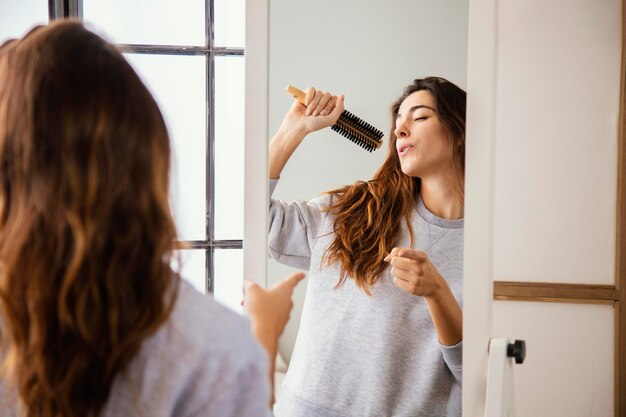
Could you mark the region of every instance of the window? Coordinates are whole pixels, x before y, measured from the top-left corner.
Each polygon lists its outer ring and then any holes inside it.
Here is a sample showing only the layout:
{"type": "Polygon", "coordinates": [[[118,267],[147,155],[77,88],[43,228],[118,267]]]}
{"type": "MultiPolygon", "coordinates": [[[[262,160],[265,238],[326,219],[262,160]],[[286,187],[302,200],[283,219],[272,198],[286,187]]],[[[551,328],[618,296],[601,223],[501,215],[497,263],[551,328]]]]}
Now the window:
{"type": "Polygon", "coordinates": [[[187,247],[181,252],[183,277],[203,293],[212,293],[216,299],[241,313],[243,269],[244,115],[244,16],[245,0],[136,0],[129,2],[121,0],[29,0],[0,6],[0,38],[20,36],[34,23],[45,23],[49,18],[68,16],[82,18],[88,27],[122,48],[124,55],[142,78],[156,99],[166,120],[172,142],[172,168],[171,199],[180,241],[187,247]]]}
{"type": "Polygon", "coordinates": [[[38,0],[22,0],[18,2],[0,2],[0,44],[10,38],[20,37],[29,29],[34,25],[47,23],[49,14],[48,9],[48,5],[46,1],[38,0]]]}

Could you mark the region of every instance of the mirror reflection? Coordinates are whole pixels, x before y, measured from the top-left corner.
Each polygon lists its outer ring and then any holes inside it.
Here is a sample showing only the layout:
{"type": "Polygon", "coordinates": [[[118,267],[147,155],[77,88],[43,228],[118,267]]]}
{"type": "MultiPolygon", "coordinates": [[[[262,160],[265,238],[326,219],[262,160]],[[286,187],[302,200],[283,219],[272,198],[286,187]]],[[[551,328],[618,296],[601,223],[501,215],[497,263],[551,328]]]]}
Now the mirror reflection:
{"type": "Polygon", "coordinates": [[[400,2],[367,6],[346,2],[331,7],[330,1],[308,5],[280,1],[270,3],[269,166],[271,195],[269,249],[272,258],[267,273],[271,280],[295,269],[309,271],[306,284],[296,288],[296,305],[280,346],[281,359],[288,363],[284,384],[277,387],[278,415],[460,415],[461,340],[463,200],[462,195],[462,164],[467,46],[467,3],[443,4],[400,2]],[[386,133],[382,148],[370,154],[326,127],[334,123],[343,107],[386,133]],[[309,91],[310,107],[297,104],[284,90],[287,83],[309,91]],[[438,283],[437,296],[416,288],[414,280],[438,283]],[[421,87],[429,82],[445,91],[441,94],[421,87]],[[412,82],[433,75],[448,80],[435,79],[412,82]]]}
{"type": "MultiPolygon", "coordinates": [[[[371,155],[332,132],[323,125],[331,120],[343,106],[331,98],[323,103],[334,116],[322,117],[322,123],[300,145],[281,175],[281,180],[273,197],[306,201],[329,189],[338,189],[357,180],[370,180],[387,159],[387,147],[390,142],[389,132],[398,126],[389,125],[389,104],[401,97],[403,88],[414,79],[430,75],[442,76],[463,89],[465,80],[467,4],[429,4],[403,1],[364,7],[356,1],[331,4],[329,1],[314,4],[292,4],[286,1],[272,2],[270,6],[270,132],[276,132],[291,105],[291,99],[282,89],[289,83],[305,88],[313,84],[320,92],[330,91],[333,94],[345,94],[345,106],[363,119],[386,132],[384,147],[371,155]]],[[[362,331],[353,328],[354,339],[347,338],[345,357],[367,365],[343,370],[362,377],[364,380],[375,380],[377,377],[370,368],[381,362],[385,367],[402,363],[402,359],[393,354],[397,346],[368,356],[360,350],[382,335],[394,333],[391,327],[377,325],[362,331]]],[[[371,265],[362,270],[361,281],[348,278],[332,294],[342,294],[350,283],[355,283],[354,293],[369,303],[377,298],[378,284],[368,276],[386,274],[390,277],[393,259],[407,258],[401,250],[392,251],[393,247],[416,246],[418,243],[402,245],[394,241],[379,249],[377,255],[367,261],[371,265]]],[[[203,291],[205,282],[202,276],[212,264],[212,272],[220,276],[243,275],[231,265],[241,265],[241,249],[232,245],[204,254],[205,248],[194,248],[182,267],[193,270],[192,276],[201,277],[196,286],[203,291]],[[211,263],[204,256],[211,256],[211,263]]],[[[358,399],[367,394],[367,389],[356,395],[359,385],[333,394],[333,407],[361,402],[361,411],[374,414],[383,409],[400,416],[405,402],[394,397],[373,397],[368,404],[358,399]]],[[[112,30],[116,42],[156,44],[151,46],[181,44],[196,46],[203,42],[201,29],[189,27],[189,33],[172,31],[181,37],[173,37],[159,30],[142,40],[118,38],[112,30]]],[[[202,233],[202,226],[185,227],[187,220],[204,221],[202,195],[196,194],[193,197],[201,199],[192,204],[185,204],[185,209],[199,209],[198,216],[177,216],[177,224],[184,239],[192,241],[203,240],[205,236],[196,236],[194,233],[202,233]]],[[[400,119],[409,124],[413,105],[428,105],[431,108],[420,107],[419,112],[430,112],[430,122],[434,122],[441,106],[433,102],[434,96],[410,96],[420,103],[398,101],[400,119]],[[403,105],[410,107],[400,111],[403,105]]],[[[126,54],[126,56],[152,90],[161,106],[159,88],[149,84],[154,68],[164,66],[147,63],[154,62],[155,56],[126,54]]],[[[298,370],[296,361],[292,361],[293,340],[295,338],[300,314],[295,312],[290,329],[281,343],[281,351],[286,362],[291,362],[292,370],[298,370]]],[[[122,21],[119,13],[111,13],[112,6],[123,9],[116,1],[105,4],[110,8],[98,12],[95,8],[98,2],[84,0],[84,14],[109,19],[116,24],[122,21]]],[[[203,80],[204,57],[173,56],[167,61],[197,61],[199,64],[193,65],[196,76],[188,77],[196,88],[203,80]]],[[[444,220],[459,221],[458,200],[456,200],[456,213],[446,214],[422,201],[426,213],[444,220]]],[[[342,375],[341,368],[332,362],[339,359],[329,356],[308,361],[333,368],[334,375],[342,375]]],[[[403,288],[391,282],[394,293],[401,300],[413,300],[416,295],[411,293],[415,289],[403,288]]],[[[191,136],[202,141],[207,134],[202,123],[185,123],[185,129],[191,126],[202,131],[191,136]]],[[[441,265],[435,265],[432,255],[420,258],[443,276],[449,275],[441,265]]],[[[223,240],[238,240],[240,231],[237,225],[224,232],[223,240]]],[[[348,326],[357,316],[348,317],[333,313],[332,318],[348,326]]],[[[273,264],[268,275],[277,278],[289,275],[273,264]]],[[[455,346],[454,340],[448,340],[449,333],[444,328],[440,342],[442,346],[455,346]]],[[[342,270],[334,271],[334,278],[325,289],[333,288],[341,280],[342,270]]],[[[446,402],[423,389],[424,401],[446,402]]],[[[360,267],[350,259],[344,264],[344,273],[360,267]]],[[[373,223],[384,228],[390,217],[378,212],[383,221],[373,223]]],[[[460,301],[460,289],[447,286],[451,294],[460,301]]],[[[382,305],[386,320],[397,312],[382,305]]],[[[401,319],[399,322],[402,331],[410,332],[411,326],[401,319]]],[[[239,297],[240,279],[229,292],[239,297]]],[[[416,208],[419,201],[415,190],[409,191],[416,208]]],[[[318,315],[310,315],[313,321],[323,321],[327,317],[318,315]]],[[[341,249],[335,253],[335,265],[344,254],[341,249]]],[[[225,44],[241,47],[239,41],[225,41],[225,44]]],[[[449,132],[436,123],[434,124],[444,136],[449,132]]],[[[180,147],[177,145],[173,157],[181,157],[180,147]]],[[[238,71],[218,71],[217,77],[238,71]]],[[[308,300],[314,300],[309,280],[308,300]]],[[[414,137],[407,124],[406,139],[414,137]]],[[[301,300],[304,298],[305,286],[299,286],[301,300]]],[[[192,165],[203,171],[203,161],[192,165]]],[[[198,110],[203,104],[201,98],[195,101],[198,110]]],[[[451,398],[452,387],[443,395],[451,398]]],[[[167,10],[152,4],[152,10],[167,10]]],[[[168,56],[172,51],[154,51],[168,56]]],[[[450,339],[456,338],[453,324],[450,339]]],[[[452,386],[455,380],[454,370],[450,379],[452,386]]],[[[218,57],[217,61],[231,60],[231,58],[218,57]]],[[[423,317],[434,317],[429,310],[423,317]]],[[[231,303],[236,310],[239,299],[231,303]]],[[[191,11],[183,5],[176,9],[191,11]]],[[[305,357],[306,349],[296,355],[305,357]]],[[[193,114],[203,116],[204,109],[193,114]]],[[[383,383],[389,387],[404,385],[383,383]]],[[[168,119],[170,128],[177,125],[168,119]]],[[[218,171],[226,171],[227,167],[218,167],[218,171]]],[[[387,339],[390,345],[396,343],[393,339],[387,339]]],[[[175,99],[165,100],[167,103],[175,103],[175,99]]],[[[196,91],[205,92],[205,86],[196,91]]],[[[177,83],[177,93],[182,89],[177,83]]],[[[195,176],[185,175],[186,180],[195,176]]],[[[219,286],[207,290],[219,290],[219,286]]],[[[221,236],[217,225],[216,234],[221,236]]],[[[183,158],[190,165],[188,158],[183,158]]]]}

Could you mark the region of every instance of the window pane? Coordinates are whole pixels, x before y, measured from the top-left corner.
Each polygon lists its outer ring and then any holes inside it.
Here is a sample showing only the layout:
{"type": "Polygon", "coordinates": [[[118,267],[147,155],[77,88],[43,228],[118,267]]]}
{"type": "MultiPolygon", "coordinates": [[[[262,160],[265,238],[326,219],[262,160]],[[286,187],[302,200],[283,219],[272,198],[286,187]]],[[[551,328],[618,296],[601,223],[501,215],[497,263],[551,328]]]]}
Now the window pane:
{"type": "Polygon", "coordinates": [[[178,265],[174,264],[174,269],[179,270],[182,278],[191,283],[193,287],[203,294],[206,294],[205,274],[206,276],[206,251],[203,249],[194,249],[190,250],[183,250],[175,251],[174,255],[179,256],[182,266],[178,269],[178,265]]]}
{"type": "Polygon", "coordinates": [[[214,0],[214,33],[215,45],[219,47],[243,47],[245,34],[244,28],[245,20],[245,0],[214,0]]]}
{"type": "Polygon", "coordinates": [[[92,23],[102,29],[107,37],[116,43],[139,44],[176,45],[202,46],[206,45],[205,26],[205,0],[135,0],[131,1],[121,0],[83,0],[83,13],[85,21],[92,23]]]}
{"type": "Polygon", "coordinates": [[[215,62],[215,209],[215,239],[234,239],[239,240],[243,238],[243,197],[244,153],[244,58],[240,56],[230,57],[216,57],[215,62]]]}
{"type": "Polygon", "coordinates": [[[31,27],[37,24],[48,24],[48,1],[44,0],[31,0],[9,1],[2,0],[0,3],[0,44],[9,38],[15,38],[23,36],[31,27]]]}
{"type": "Polygon", "coordinates": [[[241,304],[243,297],[243,249],[216,249],[214,253],[214,298],[218,301],[230,308],[239,313],[243,313],[243,308],[241,304]]]}
{"type": "Polygon", "coordinates": [[[178,238],[182,240],[205,240],[206,230],[206,117],[206,58],[199,56],[182,56],[126,54],[126,58],[130,61],[154,95],[164,115],[170,133],[172,144],[172,167],[171,196],[173,209],[178,231],[178,238]]]}

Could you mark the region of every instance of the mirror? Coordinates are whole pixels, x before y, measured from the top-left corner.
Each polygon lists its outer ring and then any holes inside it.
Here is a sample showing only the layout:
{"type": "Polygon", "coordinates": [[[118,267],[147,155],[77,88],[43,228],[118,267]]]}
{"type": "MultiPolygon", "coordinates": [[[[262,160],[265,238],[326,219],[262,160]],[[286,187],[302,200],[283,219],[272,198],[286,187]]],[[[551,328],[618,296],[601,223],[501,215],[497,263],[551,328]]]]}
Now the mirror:
{"type": "MultiPolygon", "coordinates": [[[[272,198],[284,200],[309,200],[326,191],[361,180],[370,179],[386,157],[390,125],[389,108],[413,79],[434,75],[446,78],[462,88],[466,89],[468,1],[450,1],[438,2],[403,0],[364,3],[356,0],[336,1],[299,2],[276,0],[269,3],[269,73],[268,140],[274,135],[293,100],[284,90],[288,83],[304,90],[311,85],[324,90],[346,95],[345,108],[385,133],[383,146],[371,154],[329,129],[313,133],[306,138],[287,163],[272,198]]],[[[290,360],[298,329],[302,305],[308,281],[296,288],[296,306],[280,343],[280,353],[286,361],[290,360]]],[[[295,270],[269,259],[267,276],[271,283],[295,270]]]]}

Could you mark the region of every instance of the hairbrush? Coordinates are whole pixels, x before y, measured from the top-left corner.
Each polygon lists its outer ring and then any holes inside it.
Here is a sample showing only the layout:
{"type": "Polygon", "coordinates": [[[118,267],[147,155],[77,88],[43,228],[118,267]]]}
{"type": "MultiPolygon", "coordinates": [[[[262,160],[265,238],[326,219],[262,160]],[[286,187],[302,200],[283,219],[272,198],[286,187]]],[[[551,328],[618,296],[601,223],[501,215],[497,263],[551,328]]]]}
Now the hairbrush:
{"type": "MultiPolygon", "coordinates": [[[[336,123],[330,128],[370,152],[380,147],[382,143],[383,132],[348,111],[344,110],[341,114],[336,123]]],[[[306,93],[288,84],[286,91],[304,105],[306,93]]]]}

